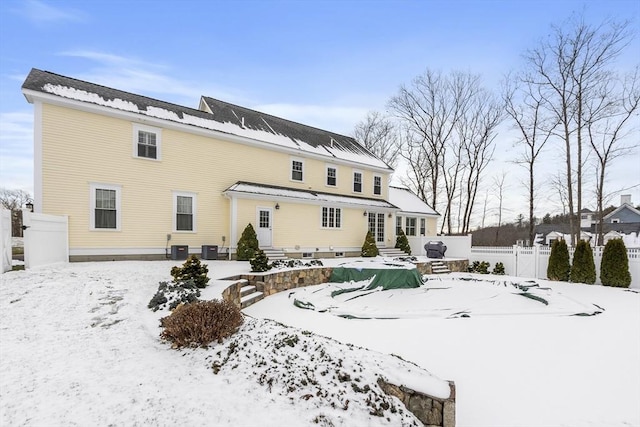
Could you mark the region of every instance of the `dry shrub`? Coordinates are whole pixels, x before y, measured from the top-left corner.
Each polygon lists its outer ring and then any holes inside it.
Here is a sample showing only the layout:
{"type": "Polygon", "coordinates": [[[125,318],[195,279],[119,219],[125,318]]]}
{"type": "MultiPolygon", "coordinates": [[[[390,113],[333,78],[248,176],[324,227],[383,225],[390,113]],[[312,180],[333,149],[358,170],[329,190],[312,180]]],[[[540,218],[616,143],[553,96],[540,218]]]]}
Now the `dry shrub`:
{"type": "Polygon", "coordinates": [[[211,301],[201,301],[178,306],[170,315],[161,319],[161,326],[166,329],[160,334],[162,338],[172,342],[175,347],[198,346],[205,346],[214,341],[220,341],[236,332],[244,320],[239,308],[230,302],[217,300],[211,301]]]}

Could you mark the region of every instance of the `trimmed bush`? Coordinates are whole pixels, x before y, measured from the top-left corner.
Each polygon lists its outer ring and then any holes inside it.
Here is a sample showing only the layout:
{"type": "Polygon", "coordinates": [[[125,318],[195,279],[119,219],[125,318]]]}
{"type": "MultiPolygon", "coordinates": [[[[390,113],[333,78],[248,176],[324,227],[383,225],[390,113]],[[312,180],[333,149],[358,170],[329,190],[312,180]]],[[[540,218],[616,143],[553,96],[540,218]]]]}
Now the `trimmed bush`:
{"type": "Polygon", "coordinates": [[[576,246],[574,253],[571,267],[570,278],[571,282],[576,283],[594,284],[596,280],[596,275],[595,264],[592,250],[589,244],[585,240],[580,240],[576,246]]]}
{"type": "Polygon", "coordinates": [[[181,267],[173,267],[171,270],[171,275],[177,284],[181,284],[192,280],[196,287],[201,288],[205,288],[209,280],[207,276],[208,271],[208,267],[202,264],[198,258],[194,255],[191,255],[181,267]]]}
{"type": "Polygon", "coordinates": [[[560,281],[568,281],[570,273],[570,259],[567,245],[565,241],[561,239],[558,239],[553,242],[551,249],[547,271],[547,277],[549,280],[560,281]]]}
{"type": "Polygon", "coordinates": [[[497,262],[494,267],[492,274],[497,275],[505,275],[505,269],[503,263],[499,262],[497,262]]]}
{"type": "Polygon", "coordinates": [[[627,251],[624,243],[622,239],[612,239],[607,242],[603,251],[600,272],[600,280],[603,286],[623,287],[626,288],[630,286],[631,280],[627,251]]]}
{"type": "Polygon", "coordinates": [[[216,300],[190,303],[178,306],[170,315],[161,319],[161,325],[164,329],[160,337],[171,342],[174,347],[194,347],[198,346],[205,347],[213,341],[219,342],[235,333],[242,324],[244,320],[239,308],[231,302],[216,300]]]}
{"type": "Polygon", "coordinates": [[[259,244],[256,233],[251,223],[249,223],[245,228],[237,244],[237,259],[243,261],[247,261],[255,257],[255,253],[259,248],[259,244]]]}
{"type": "Polygon", "coordinates": [[[372,232],[368,231],[364,243],[362,247],[361,255],[364,257],[376,257],[379,253],[372,232]]]}
{"type": "Polygon", "coordinates": [[[405,231],[400,230],[400,232],[397,236],[395,247],[403,251],[409,255],[411,255],[411,249],[407,238],[404,232],[405,231]]]}
{"type": "Polygon", "coordinates": [[[254,272],[263,272],[267,271],[272,268],[269,264],[269,260],[263,250],[259,249],[256,251],[255,258],[250,259],[250,264],[252,268],[251,271],[254,272]]]}
{"type": "Polygon", "coordinates": [[[485,261],[479,262],[481,261],[475,261],[467,268],[468,272],[483,274],[489,274],[488,270],[490,266],[490,263],[485,261]]]}

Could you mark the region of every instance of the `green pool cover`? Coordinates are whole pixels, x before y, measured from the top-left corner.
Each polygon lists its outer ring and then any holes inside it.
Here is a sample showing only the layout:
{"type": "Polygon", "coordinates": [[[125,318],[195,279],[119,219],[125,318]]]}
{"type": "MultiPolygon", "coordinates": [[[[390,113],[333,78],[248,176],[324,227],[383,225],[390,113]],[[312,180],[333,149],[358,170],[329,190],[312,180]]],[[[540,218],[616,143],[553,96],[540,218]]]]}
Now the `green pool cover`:
{"type": "Polygon", "coordinates": [[[342,283],[352,281],[362,281],[370,279],[376,276],[366,288],[358,288],[346,290],[342,292],[354,290],[370,290],[381,286],[383,290],[407,288],[416,288],[422,285],[421,277],[416,269],[395,268],[379,269],[364,269],[341,267],[333,269],[329,282],[342,283]]]}

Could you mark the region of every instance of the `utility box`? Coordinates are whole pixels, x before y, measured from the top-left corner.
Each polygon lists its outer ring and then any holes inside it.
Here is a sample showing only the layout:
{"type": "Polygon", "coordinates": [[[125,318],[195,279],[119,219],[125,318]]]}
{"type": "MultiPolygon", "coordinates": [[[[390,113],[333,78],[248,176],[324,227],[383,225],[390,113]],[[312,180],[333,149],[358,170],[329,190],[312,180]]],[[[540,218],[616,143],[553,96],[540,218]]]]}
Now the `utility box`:
{"type": "Polygon", "coordinates": [[[201,259],[208,260],[217,260],[218,258],[218,245],[202,245],[201,259]]]}
{"type": "Polygon", "coordinates": [[[188,245],[172,245],[171,248],[171,260],[186,260],[188,257],[188,245]]]}

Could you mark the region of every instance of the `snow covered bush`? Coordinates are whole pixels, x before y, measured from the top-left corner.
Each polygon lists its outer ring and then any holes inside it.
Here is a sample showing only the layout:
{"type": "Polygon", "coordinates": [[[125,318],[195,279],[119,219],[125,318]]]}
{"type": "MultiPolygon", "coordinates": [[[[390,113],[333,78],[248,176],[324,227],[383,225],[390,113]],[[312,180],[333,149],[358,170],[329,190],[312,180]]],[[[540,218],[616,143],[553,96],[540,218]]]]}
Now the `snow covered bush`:
{"type": "Polygon", "coordinates": [[[231,302],[217,300],[190,303],[178,306],[170,315],[161,319],[161,325],[164,329],[161,334],[162,338],[172,343],[174,347],[193,347],[198,346],[205,347],[213,341],[219,342],[235,333],[242,324],[244,320],[239,308],[231,302]]]}
{"type": "Polygon", "coordinates": [[[167,308],[172,310],[180,304],[190,303],[197,301],[200,296],[200,291],[192,279],[179,283],[160,282],[159,285],[158,290],[148,304],[148,308],[155,312],[167,308]]]}
{"type": "Polygon", "coordinates": [[[361,255],[364,257],[376,257],[379,253],[372,232],[368,231],[362,248],[361,255]]]}
{"type": "Polygon", "coordinates": [[[562,281],[568,281],[570,272],[570,264],[568,248],[566,242],[562,239],[558,239],[553,242],[547,268],[547,277],[549,280],[562,281]]]}
{"type": "Polygon", "coordinates": [[[244,229],[240,238],[237,244],[237,259],[243,261],[247,261],[254,257],[256,252],[259,248],[259,244],[256,233],[251,223],[249,223],[244,229]]]}
{"type": "Polygon", "coordinates": [[[504,264],[500,262],[497,262],[495,265],[493,271],[492,269],[492,274],[497,275],[505,275],[505,271],[504,264]]]}
{"type": "Polygon", "coordinates": [[[600,272],[600,281],[605,286],[624,287],[626,288],[630,286],[631,278],[626,247],[622,239],[612,239],[607,242],[603,251],[600,272]]]}
{"type": "Polygon", "coordinates": [[[409,255],[411,255],[411,248],[409,244],[408,240],[404,232],[400,229],[400,232],[397,237],[395,247],[401,250],[409,255]]]}
{"type": "Polygon", "coordinates": [[[585,240],[580,240],[576,246],[573,257],[570,274],[570,280],[574,283],[580,283],[593,284],[596,280],[596,275],[595,264],[592,250],[589,244],[585,240]]]}
{"type": "Polygon", "coordinates": [[[267,271],[272,268],[269,264],[269,260],[263,250],[259,249],[255,253],[254,257],[250,259],[251,271],[254,272],[263,272],[267,271]]]}
{"type": "Polygon", "coordinates": [[[205,288],[209,279],[207,276],[208,271],[208,267],[202,264],[198,258],[194,255],[191,255],[185,262],[182,267],[173,267],[171,270],[171,275],[176,283],[179,284],[191,281],[199,288],[205,288]]]}
{"type": "Polygon", "coordinates": [[[474,261],[471,266],[468,267],[468,271],[474,273],[485,274],[489,274],[489,271],[490,263],[485,261],[479,262],[481,261],[474,261]]]}

